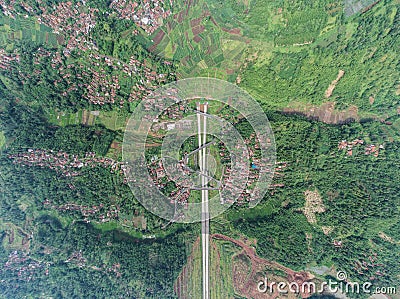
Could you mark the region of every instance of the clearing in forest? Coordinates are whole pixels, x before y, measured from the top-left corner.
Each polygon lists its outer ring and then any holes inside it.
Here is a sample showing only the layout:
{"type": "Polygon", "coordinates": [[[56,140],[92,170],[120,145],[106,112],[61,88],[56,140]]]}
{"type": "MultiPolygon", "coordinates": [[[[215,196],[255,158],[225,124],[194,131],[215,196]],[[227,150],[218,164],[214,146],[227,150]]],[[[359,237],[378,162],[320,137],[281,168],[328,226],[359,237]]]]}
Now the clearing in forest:
{"type": "Polygon", "coordinates": [[[308,190],[304,193],[305,195],[306,202],[303,211],[309,223],[314,224],[317,222],[316,216],[315,214],[317,213],[321,213],[325,211],[325,207],[323,203],[322,199],[318,191],[316,190],[314,191],[308,190]]]}
{"type": "Polygon", "coordinates": [[[346,110],[342,110],[340,111],[335,109],[336,103],[334,102],[327,102],[319,106],[315,105],[298,102],[292,102],[289,107],[283,109],[284,112],[290,114],[302,114],[312,119],[316,119],[322,122],[329,124],[342,124],[352,120],[356,120],[360,119],[358,107],[353,105],[348,107],[346,110]]]}
{"type": "Polygon", "coordinates": [[[332,81],[330,85],[325,92],[325,98],[330,98],[336,86],[342,77],[344,76],[345,72],[343,70],[339,70],[338,74],[336,79],[332,81]]]}

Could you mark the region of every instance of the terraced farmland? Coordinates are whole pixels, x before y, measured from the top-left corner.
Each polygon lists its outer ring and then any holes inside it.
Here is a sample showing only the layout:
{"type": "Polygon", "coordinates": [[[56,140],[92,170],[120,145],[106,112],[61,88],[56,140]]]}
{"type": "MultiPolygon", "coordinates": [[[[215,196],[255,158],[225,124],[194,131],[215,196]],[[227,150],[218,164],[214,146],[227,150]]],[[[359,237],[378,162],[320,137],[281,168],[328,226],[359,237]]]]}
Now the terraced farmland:
{"type": "Polygon", "coordinates": [[[34,19],[30,17],[26,18],[18,16],[15,19],[2,15],[0,17],[0,47],[7,48],[7,50],[12,50],[15,42],[20,41],[31,41],[35,42],[39,44],[44,44],[50,47],[56,48],[64,43],[64,41],[62,37],[56,34],[52,33],[51,28],[47,27],[42,24],[40,24],[34,19]]]}

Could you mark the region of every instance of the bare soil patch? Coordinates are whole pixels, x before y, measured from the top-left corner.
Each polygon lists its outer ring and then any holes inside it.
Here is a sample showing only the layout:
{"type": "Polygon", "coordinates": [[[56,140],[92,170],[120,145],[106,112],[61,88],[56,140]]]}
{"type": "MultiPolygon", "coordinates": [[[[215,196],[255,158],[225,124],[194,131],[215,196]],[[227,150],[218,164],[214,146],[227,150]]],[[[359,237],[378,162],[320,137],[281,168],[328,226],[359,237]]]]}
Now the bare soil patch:
{"type": "Polygon", "coordinates": [[[330,98],[336,86],[342,77],[344,76],[345,72],[343,70],[339,70],[337,77],[335,80],[333,80],[328,88],[325,92],[325,98],[330,98]]]}
{"type": "Polygon", "coordinates": [[[241,35],[241,29],[239,28],[228,29],[226,28],[220,28],[224,31],[231,34],[236,35],[241,35]]]}
{"type": "Polygon", "coordinates": [[[333,230],[333,227],[329,226],[322,226],[321,228],[323,232],[325,235],[329,235],[333,230]]]}
{"type": "MultiPolygon", "coordinates": [[[[268,272],[267,276],[270,281],[291,283],[292,282],[296,282],[300,285],[307,281],[310,281],[314,279],[313,275],[307,272],[297,272],[275,262],[260,258],[256,254],[255,248],[248,244],[244,241],[231,238],[221,234],[213,234],[211,237],[216,240],[221,240],[228,241],[236,245],[242,249],[240,253],[232,257],[233,269],[232,277],[235,290],[237,293],[246,298],[262,299],[269,298],[267,299],[277,298],[279,294],[276,289],[272,292],[260,293],[257,286],[259,282],[264,280],[264,273],[268,272]],[[278,271],[285,274],[283,276],[274,274],[274,271],[278,271]]],[[[289,292],[286,298],[298,298],[297,294],[289,292]]],[[[307,298],[311,294],[299,292],[302,298],[307,298]]]]}
{"type": "Polygon", "coordinates": [[[370,95],[369,100],[370,105],[373,105],[375,101],[375,99],[372,95],[371,97],[370,95]]]}
{"type": "Polygon", "coordinates": [[[351,106],[345,110],[339,111],[335,109],[335,102],[327,102],[319,106],[308,104],[292,102],[289,107],[283,109],[283,112],[290,114],[301,114],[306,116],[312,119],[314,119],[330,124],[340,124],[355,120],[359,120],[358,110],[358,106],[351,106]]]}
{"type": "Polygon", "coordinates": [[[398,97],[400,94],[400,83],[397,87],[397,89],[395,93],[398,97]]]}
{"type": "Polygon", "coordinates": [[[400,242],[398,242],[393,238],[389,236],[383,232],[379,232],[379,237],[388,242],[394,244],[400,244],[400,242]]]}
{"type": "Polygon", "coordinates": [[[193,19],[190,21],[190,25],[191,27],[195,27],[199,25],[200,25],[201,22],[203,18],[201,15],[201,17],[194,19],[193,19]]]}
{"type": "Polygon", "coordinates": [[[364,13],[370,10],[371,9],[381,1],[382,0],[379,0],[377,1],[363,9],[361,13],[363,14],[364,13]]]}
{"type": "Polygon", "coordinates": [[[82,114],[82,118],[81,123],[85,125],[87,125],[87,124],[89,117],[89,111],[85,110],[83,110],[82,114]]]}
{"type": "Polygon", "coordinates": [[[205,26],[203,25],[198,25],[200,26],[192,27],[192,31],[195,36],[196,36],[204,32],[205,30],[205,26]]]}
{"type": "Polygon", "coordinates": [[[325,207],[323,203],[322,199],[318,191],[316,190],[314,191],[308,190],[305,192],[305,196],[306,202],[303,211],[309,223],[314,224],[317,222],[315,213],[321,213],[325,211],[325,207]]]}
{"type": "Polygon", "coordinates": [[[197,43],[201,42],[202,38],[201,38],[197,35],[195,36],[194,36],[193,40],[197,43]]]}

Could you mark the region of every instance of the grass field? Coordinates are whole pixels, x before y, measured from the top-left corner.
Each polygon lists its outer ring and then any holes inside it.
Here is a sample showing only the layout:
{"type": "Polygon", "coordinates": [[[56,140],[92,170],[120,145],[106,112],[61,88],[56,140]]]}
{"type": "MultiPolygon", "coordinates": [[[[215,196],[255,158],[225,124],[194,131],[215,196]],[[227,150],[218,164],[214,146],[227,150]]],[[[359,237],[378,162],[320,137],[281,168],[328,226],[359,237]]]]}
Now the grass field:
{"type": "Polygon", "coordinates": [[[6,144],[6,139],[4,133],[5,132],[0,131],[0,151],[6,144]]]}
{"type": "Polygon", "coordinates": [[[126,125],[128,119],[128,115],[115,110],[111,111],[106,111],[108,112],[101,111],[98,117],[96,117],[95,123],[102,124],[108,128],[112,130],[121,130],[123,131],[126,125]]]}
{"type": "MultiPolygon", "coordinates": [[[[237,298],[234,289],[232,281],[232,256],[238,253],[238,247],[228,242],[212,240],[210,240],[210,298],[216,299],[237,298]]],[[[193,245],[191,254],[182,272],[175,283],[175,292],[179,299],[190,298],[201,298],[202,290],[202,259],[201,242],[200,237],[193,245]]]]}
{"type": "Polygon", "coordinates": [[[176,296],[180,299],[193,298],[201,298],[202,294],[202,262],[201,241],[199,237],[193,245],[191,249],[191,253],[181,273],[178,277],[175,283],[174,288],[176,296]]]}
{"type": "Polygon", "coordinates": [[[83,111],[79,111],[75,113],[61,112],[55,111],[51,111],[49,112],[48,113],[48,118],[50,122],[55,124],[59,126],[63,126],[74,125],[81,123],[81,122],[83,111]]]}
{"type": "Polygon", "coordinates": [[[123,131],[125,127],[126,123],[128,119],[128,115],[116,110],[110,111],[98,111],[80,110],[75,113],[71,112],[67,112],[57,111],[51,110],[53,111],[48,111],[47,115],[50,122],[60,126],[75,125],[79,124],[90,125],[100,124],[112,130],[118,131],[119,130],[123,131]]]}
{"type": "Polygon", "coordinates": [[[232,256],[236,253],[238,248],[231,243],[227,242],[212,240],[210,252],[211,252],[211,263],[210,274],[211,298],[216,298],[220,299],[229,298],[235,298],[235,292],[234,290],[232,272],[233,274],[232,265],[232,256]]]}

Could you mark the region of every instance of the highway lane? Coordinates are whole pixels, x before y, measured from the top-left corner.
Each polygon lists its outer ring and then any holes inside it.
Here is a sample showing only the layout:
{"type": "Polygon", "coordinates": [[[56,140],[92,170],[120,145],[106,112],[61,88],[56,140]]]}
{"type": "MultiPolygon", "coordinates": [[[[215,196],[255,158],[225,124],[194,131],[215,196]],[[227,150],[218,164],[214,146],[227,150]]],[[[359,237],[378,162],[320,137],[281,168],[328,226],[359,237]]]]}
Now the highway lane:
{"type": "Polygon", "coordinates": [[[209,299],[210,290],[209,289],[209,219],[208,196],[207,183],[208,185],[207,158],[207,147],[205,146],[207,143],[206,136],[207,138],[207,116],[206,118],[207,108],[208,104],[203,104],[197,103],[197,109],[202,112],[197,114],[198,126],[199,160],[199,165],[201,174],[201,183],[202,191],[201,189],[202,199],[202,230],[201,234],[202,242],[202,266],[203,272],[202,279],[203,299],[209,299]],[[201,130],[201,125],[203,121],[203,130],[201,130]],[[200,132],[203,131],[203,134],[200,132]]]}

